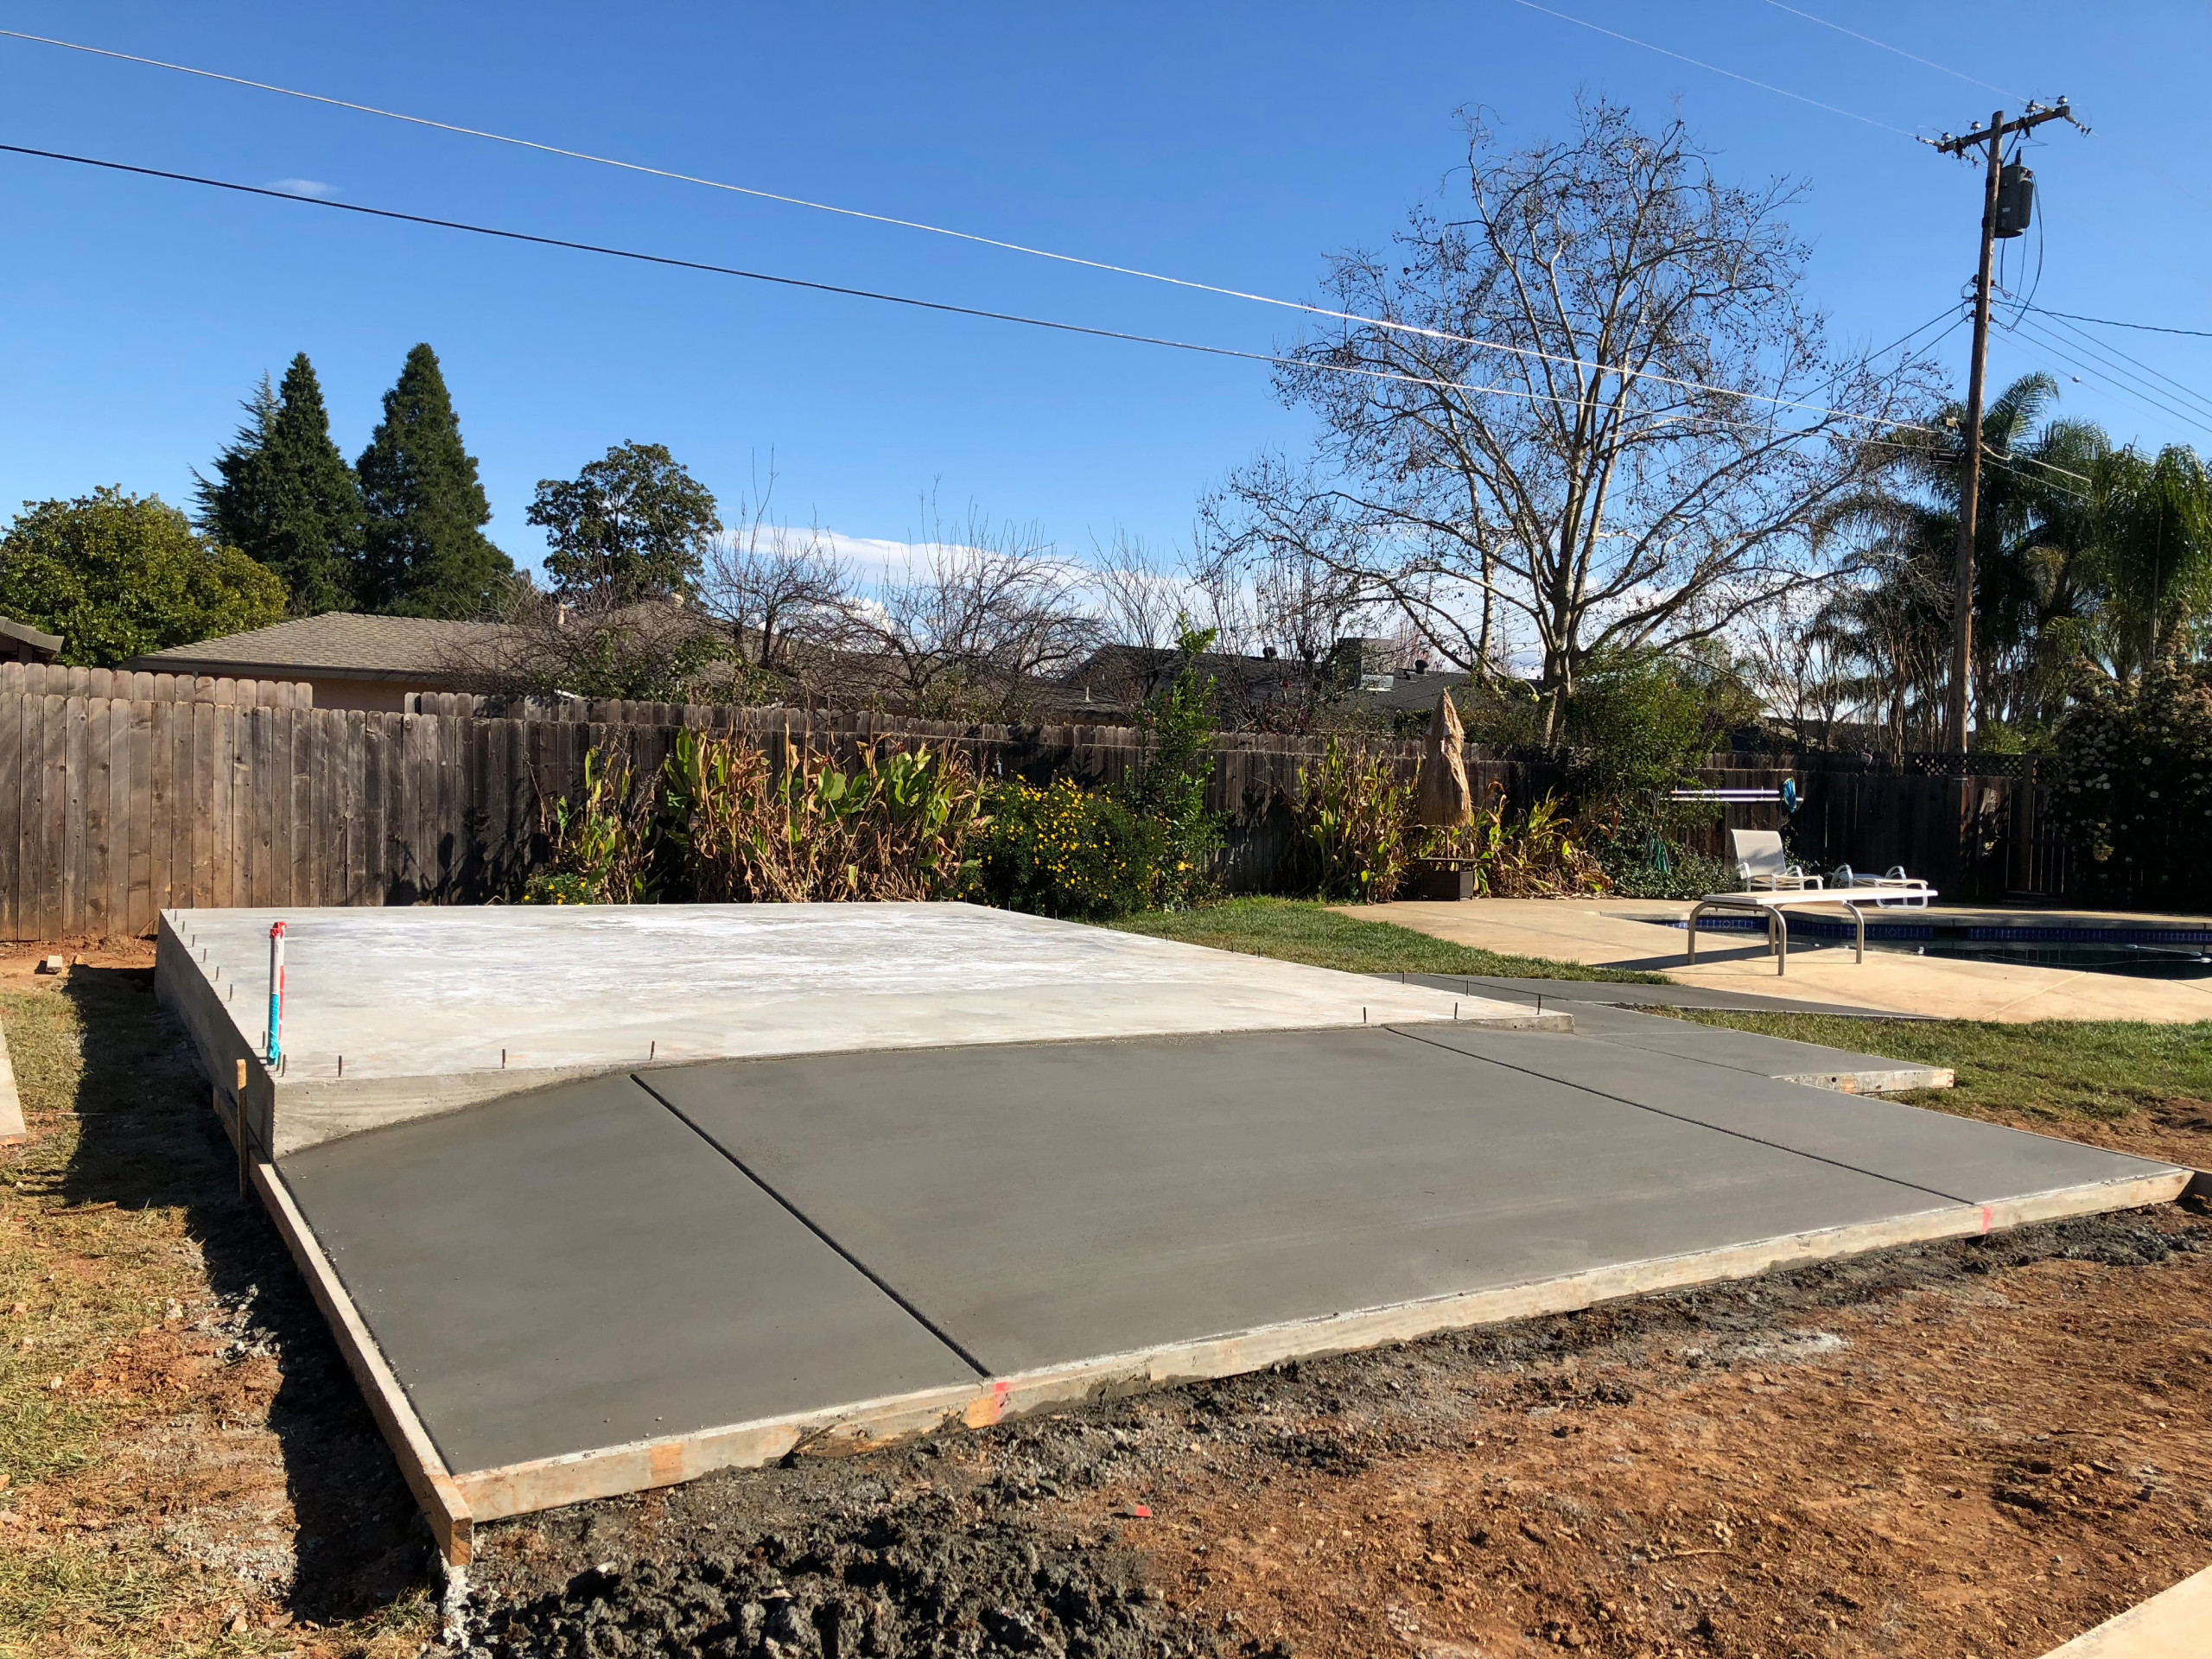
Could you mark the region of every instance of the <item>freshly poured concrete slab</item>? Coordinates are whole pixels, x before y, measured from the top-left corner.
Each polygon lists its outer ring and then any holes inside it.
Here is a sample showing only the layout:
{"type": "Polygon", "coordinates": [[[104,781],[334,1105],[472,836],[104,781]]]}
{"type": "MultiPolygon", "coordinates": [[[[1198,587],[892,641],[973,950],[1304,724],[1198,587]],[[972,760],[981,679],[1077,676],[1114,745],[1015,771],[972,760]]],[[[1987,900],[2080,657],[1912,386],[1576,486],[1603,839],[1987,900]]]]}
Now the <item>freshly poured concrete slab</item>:
{"type": "Polygon", "coordinates": [[[1871,1010],[1863,1004],[1832,1004],[1777,997],[1726,988],[1669,983],[1654,984],[1627,981],[1575,980],[1482,976],[1414,974],[1378,975],[1386,979],[1474,995],[1493,995],[1510,1000],[1577,1009],[1593,1004],[1625,1007],[1652,1006],[1726,1011],[1831,1014],[1859,1019],[1931,1020],[1935,1015],[1871,1010]]]}
{"type": "Polygon", "coordinates": [[[640,1074],[650,1087],[995,1372],[1014,1372],[1259,1327],[1950,1208],[1940,1194],[1636,1107],[1385,1031],[1370,1029],[845,1055],[696,1065],[640,1074]]]}
{"type": "MultiPolygon", "coordinates": [[[[1465,985],[1504,986],[1509,995],[1538,987],[1528,995],[1573,1007],[1577,1033],[1649,1052],[1848,1093],[1878,1093],[1952,1086],[1952,1070],[1634,1012],[1607,992],[1676,990],[1589,982],[1468,981],[1440,976],[1419,976],[1419,982],[1447,989],[1465,985]],[[1573,985],[1580,995],[1563,998],[1554,987],[1573,985]]],[[[1710,1007],[1726,1002],[1710,992],[1711,1001],[1682,1001],[1679,995],[1643,998],[1643,1006],[1710,1007]]]]}
{"type": "Polygon", "coordinates": [[[550,1089],[317,1147],[283,1160],[277,1169],[450,1470],[486,1469],[976,1379],[976,1371],[861,1273],[625,1075],[550,1089]]]}
{"type": "Polygon", "coordinates": [[[1774,1037],[1708,1026],[1592,1003],[1576,1004],[1576,1027],[1578,1034],[1636,1050],[1847,1093],[1878,1093],[1952,1086],[1952,1070],[1774,1037]]]}
{"type": "MultiPolygon", "coordinates": [[[[182,911],[163,912],[156,988],[185,1020],[219,1083],[245,1057],[262,1098],[249,1111],[261,1145],[279,1156],[324,1140],[570,1077],[697,1058],[1436,1020],[1528,1027],[1539,1021],[1529,1007],[956,903],[182,911]],[[287,921],[287,995],[281,1071],[264,1079],[270,925],[287,921]]],[[[1570,1018],[1549,1014],[1541,1023],[1567,1029],[1570,1018]]]]}
{"type": "Polygon", "coordinates": [[[2126,1184],[2163,1172],[2186,1179],[2179,1169],[2098,1148],[1875,1098],[1847,1096],[1716,1065],[1657,1063],[1657,1056],[1597,1038],[1550,1034],[1540,1040],[1516,1040],[1517,1033],[1423,1029],[1408,1036],[1540,1079],[1604,1095],[1678,1118],[1904,1183],[1962,1202],[1986,1205],[2104,1183],[2126,1184]]]}

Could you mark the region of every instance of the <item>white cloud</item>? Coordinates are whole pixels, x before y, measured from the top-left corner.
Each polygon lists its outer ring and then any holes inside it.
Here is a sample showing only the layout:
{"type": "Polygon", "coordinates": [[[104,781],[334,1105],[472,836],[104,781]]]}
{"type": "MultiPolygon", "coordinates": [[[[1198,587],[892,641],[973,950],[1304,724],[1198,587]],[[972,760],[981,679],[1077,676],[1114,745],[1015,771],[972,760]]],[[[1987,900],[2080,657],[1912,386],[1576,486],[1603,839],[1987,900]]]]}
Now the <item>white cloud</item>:
{"type": "Polygon", "coordinates": [[[336,187],[325,181],[303,178],[285,178],[270,181],[264,188],[278,192],[313,199],[325,199],[335,196],[339,193],[336,187]]]}

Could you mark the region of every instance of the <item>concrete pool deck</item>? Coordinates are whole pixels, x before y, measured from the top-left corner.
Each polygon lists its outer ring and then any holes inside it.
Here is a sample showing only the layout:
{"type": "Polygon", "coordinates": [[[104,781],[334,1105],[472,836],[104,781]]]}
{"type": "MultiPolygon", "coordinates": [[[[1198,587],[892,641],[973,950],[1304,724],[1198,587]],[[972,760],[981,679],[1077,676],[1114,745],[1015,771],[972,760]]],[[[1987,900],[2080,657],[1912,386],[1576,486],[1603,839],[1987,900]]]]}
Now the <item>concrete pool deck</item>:
{"type": "MultiPolygon", "coordinates": [[[[2018,1022],[2043,1020],[2119,1020],[2177,1023],[2212,1020],[2212,979],[2160,979],[2011,963],[1929,957],[1870,949],[1863,963],[1853,963],[1850,950],[1793,938],[1789,976],[1778,979],[1764,940],[1736,945],[1723,933],[1701,942],[1698,963],[1686,965],[1684,933],[1674,924],[1688,912],[1688,901],[1603,899],[1478,899],[1459,902],[1408,901],[1340,908],[1341,913],[1400,925],[1449,941],[1497,952],[1662,974],[1681,986],[1852,1007],[1863,1013],[2018,1022]]],[[[1931,916],[1982,915],[2020,923],[2073,913],[1939,906],[1931,916]]],[[[2074,918],[2086,924],[2106,920],[2154,925],[2164,918],[2096,913],[2074,918]]]]}
{"type": "MultiPolygon", "coordinates": [[[[698,1009],[731,1003],[749,1054],[599,1069],[454,1109],[449,1102],[345,1133],[245,1142],[246,1173],[285,1236],[452,1563],[467,1560],[474,1523],[815,1451],[853,1447],[1071,1402],[1895,1245],[2174,1198],[2187,1170],[1762,1075],[1767,1050],[1686,1052],[1534,1020],[1525,1005],[1478,1025],[1465,995],[1178,946],[949,906],[919,918],[858,906],[661,924],[571,912],[570,939],[691,937],[683,978],[626,988],[638,957],[453,981],[455,939],[542,950],[556,931],[482,932],[441,911],[295,913],[293,938],[321,944],[290,990],[302,1030],[308,996],[485,995],[499,1020],[531,995],[540,1030],[628,1043],[658,998],[698,1009]],[[1024,1005],[1040,982],[1059,993],[1051,1039],[1025,1039],[1024,1005]],[[1175,1021],[1174,1029],[1072,1035],[1083,987],[1097,1024],[1175,1021]],[[957,1017],[922,1031],[911,1001],[952,986],[957,1017]],[[872,967],[851,944],[865,937],[909,957],[872,967]],[[779,1036],[776,1007],[810,1023],[779,1036]]],[[[193,931],[164,938],[161,989],[219,1065],[245,1034],[221,992],[265,915],[200,913],[193,931]]],[[[396,1033],[419,1011],[424,1065],[465,1064],[469,1032],[453,1009],[393,1001],[379,1019],[396,1033]]],[[[397,1102],[407,1077],[367,1079],[397,1102]]]]}

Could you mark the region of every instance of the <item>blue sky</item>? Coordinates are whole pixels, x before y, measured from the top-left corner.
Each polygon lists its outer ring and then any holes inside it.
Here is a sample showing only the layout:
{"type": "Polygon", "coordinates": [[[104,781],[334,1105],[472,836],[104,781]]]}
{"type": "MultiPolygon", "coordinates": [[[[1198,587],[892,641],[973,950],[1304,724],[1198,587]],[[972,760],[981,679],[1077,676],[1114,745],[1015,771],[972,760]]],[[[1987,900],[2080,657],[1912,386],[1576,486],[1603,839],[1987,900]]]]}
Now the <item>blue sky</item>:
{"type": "MultiPolygon", "coordinates": [[[[170,4],[30,0],[0,6],[0,24],[759,187],[1275,295],[1311,296],[1326,251],[1386,240],[1410,201],[1449,188],[1459,106],[1479,104],[1516,140],[1562,131],[1578,92],[1622,99],[1651,120],[1676,107],[1739,175],[1802,177],[1814,293],[1842,334],[1878,344],[1936,315],[1972,275],[1979,180],[1966,168],[1887,130],[1812,108],[1512,3],[938,8],[726,4],[170,4]]],[[[536,479],[568,473],[621,440],[663,441],[730,505],[774,463],[777,518],[892,541],[924,531],[923,497],[1039,525],[1071,550],[1123,528],[1162,545],[1186,537],[1196,494],[1263,445],[1299,446],[1307,424],[1272,401],[1265,368],[731,282],[0,156],[0,502],[78,493],[106,482],[184,502],[256,378],[305,349],[319,367],[341,448],[356,454],[410,344],[437,348],[493,501],[493,537],[525,564],[543,550],[523,515],[536,479]]],[[[343,200],[1263,352],[1296,336],[1287,313],[504,147],[10,39],[0,43],[0,140],[248,181],[316,181],[343,200]]],[[[2212,9],[2021,4],[2001,13],[1809,0],[1802,8],[2018,93],[2070,96],[2095,136],[2051,125],[2035,156],[2045,229],[2038,303],[2097,315],[2212,329],[2212,208],[2197,135],[2182,125],[2212,49],[2212,9]]],[[[1553,8],[1910,131],[1954,129],[2018,103],[1752,0],[1662,6],[1556,0],[1553,8]]],[[[1992,372],[2058,372],[2067,409],[2147,444],[2212,437],[2023,341],[1999,336],[1992,372]]],[[[2212,340],[2103,333],[2105,342],[2212,395],[2212,340]]],[[[1945,342],[1946,365],[1963,385],[1965,330],[1945,342]]]]}

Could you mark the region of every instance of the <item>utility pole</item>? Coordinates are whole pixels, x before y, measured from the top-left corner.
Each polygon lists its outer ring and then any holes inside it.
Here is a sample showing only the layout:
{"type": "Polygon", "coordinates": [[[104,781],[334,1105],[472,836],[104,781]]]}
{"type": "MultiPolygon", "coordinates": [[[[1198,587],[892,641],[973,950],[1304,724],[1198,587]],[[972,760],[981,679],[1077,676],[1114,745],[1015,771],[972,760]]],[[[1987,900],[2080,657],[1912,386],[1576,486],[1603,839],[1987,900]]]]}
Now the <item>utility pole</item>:
{"type": "Polygon", "coordinates": [[[2026,113],[2007,123],[2003,110],[1995,111],[1986,128],[1957,137],[1946,132],[1939,141],[1921,140],[1944,153],[1961,156],[1977,145],[1986,148],[1986,162],[1974,313],[1955,575],[1955,609],[1946,725],[1947,747],[1962,757],[1967,750],[1978,506],[1993,245],[1995,238],[2022,234],[2027,225],[2032,203],[2032,175],[2024,167],[2005,168],[2002,162],[2003,140],[2056,119],[2065,119],[2087,132],[2061,95],[2054,107],[2030,102],[2026,113]],[[2008,210],[2000,226],[2000,203],[2008,210]],[[2017,183],[2002,175],[2016,172],[2017,183]]]}

